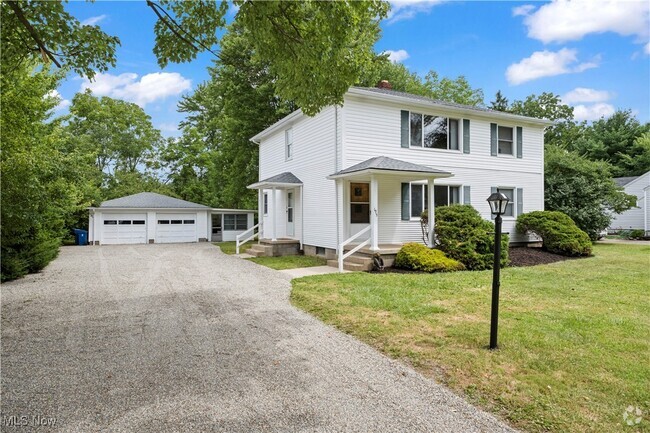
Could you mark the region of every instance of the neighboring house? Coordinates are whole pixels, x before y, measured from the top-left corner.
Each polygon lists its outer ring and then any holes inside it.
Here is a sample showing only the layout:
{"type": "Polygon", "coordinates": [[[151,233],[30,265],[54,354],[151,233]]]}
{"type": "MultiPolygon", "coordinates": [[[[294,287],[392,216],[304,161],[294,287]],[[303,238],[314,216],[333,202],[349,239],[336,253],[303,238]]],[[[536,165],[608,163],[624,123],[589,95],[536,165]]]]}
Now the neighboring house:
{"type": "Polygon", "coordinates": [[[253,226],[255,210],[215,209],[202,205],[155,193],[145,192],[103,202],[100,206],[89,208],[89,243],[94,245],[194,242],[207,241],[234,241],[237,236],[253,226]]]}
{"type": "MultiPolygon", "coordinates": [[[[504,218],[504,231],[510,233],[512,242],[527,242],[528,238],[514,232],[515,217],[523,212],[543,209],[544,197],[543,151],[544,147],[544,129],[552,122],[497,111],[437,101],[428,98],[390,90],[388,82],[381,82],[382,88],[352,88],[345,94],[343,106],[327,107],[314,117],[307,117],[299,109],[250,139],[259,145],[259,182],[248,187],[259,190],[260,231],[262,242],[268,245],[280,240],[294,239],[306,254],[316,254],[334,258],[347,239],[360,232],[359,238],[348,243],[353,244],[368,240],[368,251],[393,252],[404,242],[423,242],[419,214],[432,203],[437,206],[459,203],[472,204],[486,220],[491,218],[487,197],[498,188],[514,200],[504,218]]],[[[425,236],[433,238],[432,230],[425,236]]]]}
{"type": "Polygon", "coordinates": [[[650,170],[643,175],[634,177],[623,177],[614,179],[618,185],[623,187],[625,193],[636,196],[637,200],[635,207],[615,216],[610,226],[609,231],[614,232],[627,229],[639,229],[644,230],[646,234],[650,234],[650,204],[648,201],[650,194],[650,170]]]}

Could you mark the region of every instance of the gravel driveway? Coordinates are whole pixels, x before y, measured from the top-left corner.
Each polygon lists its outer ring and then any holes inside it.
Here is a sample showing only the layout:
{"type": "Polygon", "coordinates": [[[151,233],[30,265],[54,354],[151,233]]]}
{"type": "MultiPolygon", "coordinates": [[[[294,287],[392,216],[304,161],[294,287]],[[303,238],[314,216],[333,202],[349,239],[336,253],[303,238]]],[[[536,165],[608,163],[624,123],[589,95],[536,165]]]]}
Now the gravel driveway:
{"type": "Polygon", "coordinates": [[[9,422],[28,424],[14,431],[110,432],[174,432],[197,431],[226,432],[500,432],[513,431],[493,417],[478,410],[434,382],[292,307],[288,301],[290,282],[282,274],[247,261],[222,254],[218,248],[206,243],[198,244],[87,247],[66,247],[46,271],[2,286],[2,431],[12,431],[9,422]],[[36,422],[47,423],[48,418],[56,418],[54,427],[32,428],[36,422]]]}

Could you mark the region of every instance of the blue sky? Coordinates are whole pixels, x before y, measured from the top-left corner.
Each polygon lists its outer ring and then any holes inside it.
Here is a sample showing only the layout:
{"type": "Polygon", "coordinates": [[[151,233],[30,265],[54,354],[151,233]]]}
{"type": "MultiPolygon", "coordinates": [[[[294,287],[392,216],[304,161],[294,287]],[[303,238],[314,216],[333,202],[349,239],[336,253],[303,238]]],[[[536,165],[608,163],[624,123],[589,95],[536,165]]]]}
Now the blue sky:
{"type": "MultiPolygon", "coordinates": [[[[611,114],[615,109],[632,109],[641,121],[650,121],[650,4],[646,1],[563,1],[554,2],[410,1],[393,2],[389,18],[382,23],[382,36],[376,45],[377,52],[389,51],[394,61],[402,62],[411,70],[422,75],[432,69],[442,76],[455,77],[463,74],[472,86],[483,88],[488,103],[499,89],[510,101],[546,91],[561,95],[566,103],[574,106],[577,118],[591,120],[611,114]]],[[[155,16],[144,2],[99,2],[95,3],[73,2],[67,5],[68,10],[80,20],[98,25],[109,34],[118,36],[122,44],[117,53],[117,66],[91,83],[71,74],[58,90],[62,99],[59,112],[64,113],[71,97],[82,88],[90,87],[95,94],[125,99],[141,105],[164,135],[177,135],[177,124],[184,117],[175,110],[181,95],[190,94],[196,85],[208,79],[207,67],[211,64],[212,54],[203,54],[191,63],[170,65],[163,70],[159,68],[152,52],[155,16]]]]}

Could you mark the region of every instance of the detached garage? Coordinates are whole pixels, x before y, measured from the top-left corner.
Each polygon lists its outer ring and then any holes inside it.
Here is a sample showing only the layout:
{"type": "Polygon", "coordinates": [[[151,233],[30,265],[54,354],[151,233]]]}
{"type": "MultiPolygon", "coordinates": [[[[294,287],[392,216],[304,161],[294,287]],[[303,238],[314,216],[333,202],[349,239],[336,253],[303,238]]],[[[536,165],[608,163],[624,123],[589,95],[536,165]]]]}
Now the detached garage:
{"type": "Polygon", "coordinates": [[[210,207],[159,194],[145,192],[103,202],[99,207],[89,209],[89,243],[97,245],[120,244],[168,243],[194,242],[207,241],[211,232],[210,217],[212,211],[210,207]]]}

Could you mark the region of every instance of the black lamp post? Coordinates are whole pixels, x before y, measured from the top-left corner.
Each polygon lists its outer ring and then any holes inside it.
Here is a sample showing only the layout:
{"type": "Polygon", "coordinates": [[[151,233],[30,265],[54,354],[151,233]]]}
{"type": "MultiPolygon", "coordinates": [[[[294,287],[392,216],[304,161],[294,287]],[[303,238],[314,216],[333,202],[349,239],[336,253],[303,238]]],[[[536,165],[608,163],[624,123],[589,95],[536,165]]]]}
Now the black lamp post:
{"type": "Polygon", "coordinates": [[[497,348],[498,311],[499,303],[500,273],[501,245],[502,215],[506,212],[507,206],[510,202],[509,197],[498,191],[489,196],[487,200],[490,206],[491,212],[495,217],[495,244],[494,253],[493,276],[492,293],[491,316],[490,339],[489,348],[492,350],[497,348]]]}

